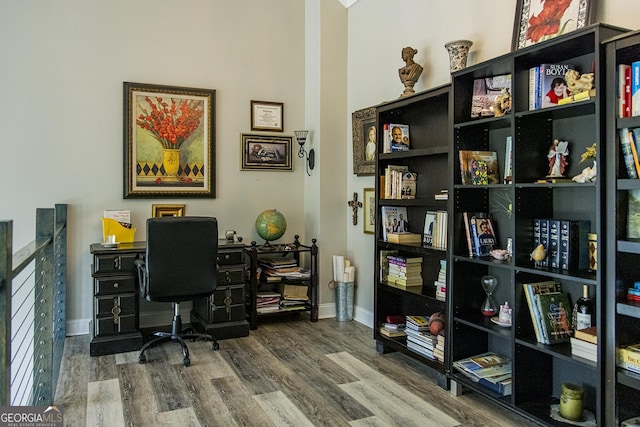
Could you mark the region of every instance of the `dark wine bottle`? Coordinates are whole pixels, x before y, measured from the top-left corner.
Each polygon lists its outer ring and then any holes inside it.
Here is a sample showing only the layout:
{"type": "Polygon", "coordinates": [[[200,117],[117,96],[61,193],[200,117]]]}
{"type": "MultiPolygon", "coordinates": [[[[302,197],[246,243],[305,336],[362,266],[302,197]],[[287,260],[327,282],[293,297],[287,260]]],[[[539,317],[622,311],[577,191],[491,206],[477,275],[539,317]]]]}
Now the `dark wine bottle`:
{"type": "Polygon", "coordinates": [[[583,285],[583,295],[576,302],[574,306],[573,321],[573,329],[578,330],[587,328],[593,326],[595,322],[593,318],[594,308],[593,300],[589,296],[589,285],[583,285]]]}

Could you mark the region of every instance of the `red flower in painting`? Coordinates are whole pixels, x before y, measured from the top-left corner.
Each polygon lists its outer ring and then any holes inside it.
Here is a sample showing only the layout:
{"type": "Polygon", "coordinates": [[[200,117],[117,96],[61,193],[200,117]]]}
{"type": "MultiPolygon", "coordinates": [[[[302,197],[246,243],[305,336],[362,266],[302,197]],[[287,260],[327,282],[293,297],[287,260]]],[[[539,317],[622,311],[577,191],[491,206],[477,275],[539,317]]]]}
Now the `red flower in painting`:
{"type": "Polygon", "coordinates": [[[562,17],[571,4],[573,0],[541,0],[543,3],[543,10],[536,16],[532,16],[529,20],[529,26],[527,30],[527,39],[535,43],[545,36],[558,34],[562,17]]]}
{"type": "Polygon", "coordinates": [[[163,148],[173,148],[178,149],[182,144],[200,125],[201,118],[204,110],[202,101],[182,99],[170,98],[169,102],[165,101],[162,97],[151,98],[147,96],[143,99],[147,102],[147,106],[139,105],[138,107],[142,112],[137,118],[136,122],[138,126],[152,134],[158,140],[162,143],[163,148]]]}

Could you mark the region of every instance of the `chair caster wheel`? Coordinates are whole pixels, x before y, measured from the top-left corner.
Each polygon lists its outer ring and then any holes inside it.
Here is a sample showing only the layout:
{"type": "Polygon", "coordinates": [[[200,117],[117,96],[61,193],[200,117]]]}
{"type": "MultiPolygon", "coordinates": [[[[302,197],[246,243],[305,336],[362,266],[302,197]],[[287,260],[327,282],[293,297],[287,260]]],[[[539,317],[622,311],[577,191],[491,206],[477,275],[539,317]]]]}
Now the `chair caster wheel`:
{"type": "Polygon", "coordinates": [[[190,366],[190,359],[189,357],[185,357],[183,360],[183,366],[186,367],[190,366]]]}
{"type": "Polygon", "coordinates": [[[212,350],[219,350],[220,346],[218,342],[214,342],[212,345],[212,350]]]}
{"type": "Polygon", "coordinates": [[[138,360],[140,364],[144,364],[146,361],[147,360],[145,355],[139,355],[139,356],[138,360]]]}

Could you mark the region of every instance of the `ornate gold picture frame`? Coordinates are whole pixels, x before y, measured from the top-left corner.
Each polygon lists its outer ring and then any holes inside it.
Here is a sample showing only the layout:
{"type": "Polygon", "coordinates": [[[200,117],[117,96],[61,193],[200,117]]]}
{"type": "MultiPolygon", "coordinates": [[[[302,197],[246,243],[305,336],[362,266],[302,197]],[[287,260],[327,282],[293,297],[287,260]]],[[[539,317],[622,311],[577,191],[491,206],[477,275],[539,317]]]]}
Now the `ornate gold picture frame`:
{"type": "Polygon", "coordinates": [[[377,141],[378,137],[378,131],[376,128],[376,107],[371,107],[352,112],[352,128],[353,150],[353,173],[359,176],[375,175],[375,162],[377,157],[378,149],[377,141]]]}
{"type": "Polygon", "coordinates": [[[185,216],[186,209],[184,204],[152,204],[152,217],[167,217],[171,216],[176,217],[180,217],[185,216]]]}

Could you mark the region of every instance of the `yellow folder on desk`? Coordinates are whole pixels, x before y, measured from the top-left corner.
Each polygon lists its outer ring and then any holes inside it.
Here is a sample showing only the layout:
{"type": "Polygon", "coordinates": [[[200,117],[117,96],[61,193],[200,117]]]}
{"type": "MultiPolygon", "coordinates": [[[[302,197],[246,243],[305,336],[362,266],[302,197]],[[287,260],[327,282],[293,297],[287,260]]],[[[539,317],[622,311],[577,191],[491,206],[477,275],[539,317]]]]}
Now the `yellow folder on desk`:
{"type": "Polygon", "coordinates": [[[113,219],[109,218],[101,218],[103,225],[103,241],[105,241],[107,235],[115,235],[116,242],[121,243],[129,243],[134,241],[134,238],[136,229],[134,228],[129,229],[123,226],[117,221],[113,219]]]}

